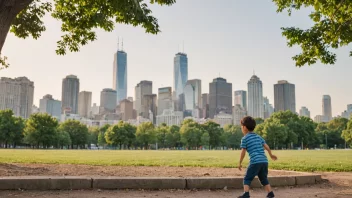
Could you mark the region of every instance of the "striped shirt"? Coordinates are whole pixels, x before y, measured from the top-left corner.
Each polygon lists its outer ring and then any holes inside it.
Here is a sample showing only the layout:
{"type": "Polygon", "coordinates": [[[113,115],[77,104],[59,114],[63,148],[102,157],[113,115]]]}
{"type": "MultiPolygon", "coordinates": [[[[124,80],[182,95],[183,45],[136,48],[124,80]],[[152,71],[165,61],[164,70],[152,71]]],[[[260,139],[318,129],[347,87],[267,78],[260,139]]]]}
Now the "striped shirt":
{"type": "Polygon", "coordinates": [[[267,163],[268,163],[268,160],[265,154],[264,147],[265,141],[262,137],[258,135],[253,132],[250,132],[244,136],[241,141],[241,148],[246,149],[249,155],[250,160],[250,164],[267,163]]]}

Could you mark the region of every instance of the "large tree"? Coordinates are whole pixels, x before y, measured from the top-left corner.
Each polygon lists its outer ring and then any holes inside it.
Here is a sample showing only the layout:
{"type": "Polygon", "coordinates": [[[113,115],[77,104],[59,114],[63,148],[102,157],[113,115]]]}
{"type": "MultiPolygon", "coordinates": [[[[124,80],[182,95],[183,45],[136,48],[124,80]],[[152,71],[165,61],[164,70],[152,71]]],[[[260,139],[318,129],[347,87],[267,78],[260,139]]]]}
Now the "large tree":
{"type": "Polygon", "coordinates": [[[345,141],[347,143],[351,146],[349,147],[352,147],[352,119],[350,119],[347,124],[347,128],[344,130],[343,131],[341,135],[341,136],[345,141]]]}
{"type": "Polygon", "coordinates": [[[223,131],[223,130],[220,126],[220,125],[212,121],[208,121],[202,125],[202,129],[209,134],[210,138],[209,142],[209,146],[212,146],[210,147],[215,148],[221,145],[222,141],[221,142],[221,138],[223,131]]]}
{"type": "MultiPolygon", "coordinates": [[[[296,27],[288,27],[282,28],[283,32],[282,34],[287,38],[289,47],[297,45],[301,48],[302,52],[299,54],[293,57],[293,59],[299,67],[303,66],[307,64],[310,65],[319,61],[325,64],[334,64],[336,61],[336,54],[331,51],[331,49],[336,49],[340,47],[349,45],[352,41],[352,0],[272,0],[277,6],[277,12],[289,11],[288,12],[290,16],[293,9],[298,10],[303,7],[307,7],[313,10],[309,16],[313,23],[313,26],[307,29],[303,29],[296,27]]],[[[349,55],[352,56],[352,49],[349,55]]]]}
{"type": "Polygon", "coordinates": [[[20,143],[23,137],[24,121],[21,117],[14,117],[13,111],[11,110],[1,110],[0,113],[0,144],[2,141],[6,149],[11,143],[15,148],[18,143],[20,143]]]}
{"type": "Polygon", "coordinates": [[[136,136],[137,141],[145,148],[143,149],[148,149],[149,145],[150,144],[152,144],[156,143],[156,134],[154,126],[151,122],[144,122],[137,127],[136,136]]]}
{"type": "Polygon", "coordinates": [[[67,132],[70,136],[71,142],[71,149],[76,148],[84,148],[85,146],[88,142],[89,135],[87,126],[83,124],[76,120],[68,120],[60,124],[59,129],[59,130],[67,132]]]}
{"type": "MultiPolygon", "coordinates": [[[[109,1],[103,0],[92,0],[88,1],[82,0],[55,0],[51,1],[39,0],[0,0],[0,57],[9,30],[20,38],[26,38],[30,36],[37,40],[46,29],[43,18],[46,14],[50,14],[54,18],[58,20],[62,23],[61,28],[63,34],[57,44],[56,54],[63,55],[68,51],[79,51],[80,47],[88,43],[97,39],[96,32],[97,29],[102,29],[110,32],[114,29],[115,23],[120,23],[129,24],[135,26],[142,26],[146,32],[154,34],[160,32],[160,30],[157,19],[151,15],[153,13],[146,4],[147,0],[113,0],[109,1]]],[[[169,5],[175,3],[175,0],[149,0],[150,4],[169,5]]],[[[0,59],[0,66],[8,66],[5,56],[0,59]]]]}

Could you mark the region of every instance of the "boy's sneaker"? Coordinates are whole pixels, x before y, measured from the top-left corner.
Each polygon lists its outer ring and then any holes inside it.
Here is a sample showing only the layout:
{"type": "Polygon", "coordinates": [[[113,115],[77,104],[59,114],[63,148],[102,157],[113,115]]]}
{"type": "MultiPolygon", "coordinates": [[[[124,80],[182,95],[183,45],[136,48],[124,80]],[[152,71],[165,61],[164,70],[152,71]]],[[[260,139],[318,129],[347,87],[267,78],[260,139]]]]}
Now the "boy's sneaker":
{"type": "Polygon", "coordinates": [[[271,191],[272,192],[268,193],[267,198],[274,198],[275,196],[273,192],[271,191]]]}
{"type": "Polygon", "coordinates": [[[245,192],[246,193],[242,193],[244,194],[238,197],[239,198],[250,198],[249,192],[245,192]]]}

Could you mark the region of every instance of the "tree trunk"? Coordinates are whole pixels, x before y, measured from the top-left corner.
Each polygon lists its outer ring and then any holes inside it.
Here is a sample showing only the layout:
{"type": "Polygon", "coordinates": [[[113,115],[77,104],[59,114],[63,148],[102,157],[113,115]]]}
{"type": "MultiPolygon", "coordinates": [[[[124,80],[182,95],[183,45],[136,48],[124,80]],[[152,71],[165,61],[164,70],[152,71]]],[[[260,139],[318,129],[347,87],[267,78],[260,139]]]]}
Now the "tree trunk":
{"type": "Polygon", "coordinates": [[[30,4],[33,0],[0,0],[0,55],[3,47],[12,22],[18,14],[30,4]]]}

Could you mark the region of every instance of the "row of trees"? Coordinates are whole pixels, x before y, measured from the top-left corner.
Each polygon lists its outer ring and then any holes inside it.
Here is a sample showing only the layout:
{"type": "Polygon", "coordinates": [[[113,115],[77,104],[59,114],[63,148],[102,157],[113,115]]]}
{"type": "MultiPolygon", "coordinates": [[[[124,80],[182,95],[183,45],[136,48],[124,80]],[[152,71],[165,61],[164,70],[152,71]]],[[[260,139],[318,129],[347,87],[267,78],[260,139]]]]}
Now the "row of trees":
{"type": "MultiPolygon", "coordinates": [[[[200,124],[190,119],[184,121],[181,126],[167,126],[163,124],[157,127],[149,122],[143,123],[136,127],[128,123],[121,121],[115,125],[107,125],[100,127],[88,127],[75,120],[68,120],[60,124],[56,119],[47,114],[34,114],[27,120],[14,116],[11,110],[0,111],[0,143],[3,148],[13,148],[19,145],[35,148],[69,148],[74,149],[90,147],[90,145],[95,145],[123,149],[157,149],[161,148],[178,149],[184,148],[191,149],[198,149],[202,148],[213,149],[226,148],[239,149],[241,139],[243,135],[240,126],[228,125],[223,128],[218,124],[212,121],[200,124]]],[[[352,121],[344,118],[337,118],[327,123],[315,123],[309,118],[305,117],[301,117],[289,111],[275,113],[267,120],[256,119],[258,124],[255,130],[259,135],[261,135],[272,148],[281,149],[291,149],[299,147],[306,148],[330,148],[334,147],[343,148],[348,145],[352,146],[352,121]]]]}

